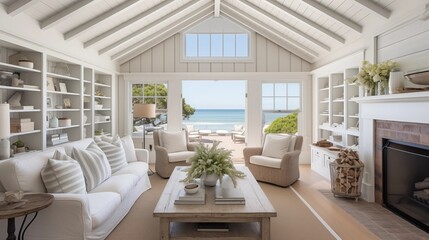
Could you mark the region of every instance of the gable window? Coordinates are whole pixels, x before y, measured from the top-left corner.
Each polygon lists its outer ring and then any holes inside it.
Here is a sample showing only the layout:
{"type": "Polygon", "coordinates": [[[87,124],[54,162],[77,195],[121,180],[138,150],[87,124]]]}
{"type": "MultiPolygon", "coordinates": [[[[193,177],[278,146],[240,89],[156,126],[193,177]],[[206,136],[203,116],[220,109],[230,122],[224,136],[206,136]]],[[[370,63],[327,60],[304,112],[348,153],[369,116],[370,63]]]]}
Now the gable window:
{"type": "Polygon", "coordinates": [[[245,33],[186,33],[185,36],[185,57],[189,59],[194,58],[249,58],[249,34],[245,33]]]}

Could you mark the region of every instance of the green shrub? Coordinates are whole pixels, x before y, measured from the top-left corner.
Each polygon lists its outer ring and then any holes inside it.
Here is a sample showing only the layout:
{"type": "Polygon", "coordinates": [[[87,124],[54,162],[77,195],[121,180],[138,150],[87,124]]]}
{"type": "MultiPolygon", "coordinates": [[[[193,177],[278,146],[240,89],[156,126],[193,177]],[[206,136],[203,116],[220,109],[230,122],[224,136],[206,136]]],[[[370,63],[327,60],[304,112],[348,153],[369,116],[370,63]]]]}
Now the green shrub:
{"type": "Polygon", "coordinates": [[[266,128],[264,132],[267,133],[285,133],[294,134],[297,132],[298,120],[298,114],[296,113],[292,113],[287,116],[283,117],[280,117],[276,119],[266,128]]]}

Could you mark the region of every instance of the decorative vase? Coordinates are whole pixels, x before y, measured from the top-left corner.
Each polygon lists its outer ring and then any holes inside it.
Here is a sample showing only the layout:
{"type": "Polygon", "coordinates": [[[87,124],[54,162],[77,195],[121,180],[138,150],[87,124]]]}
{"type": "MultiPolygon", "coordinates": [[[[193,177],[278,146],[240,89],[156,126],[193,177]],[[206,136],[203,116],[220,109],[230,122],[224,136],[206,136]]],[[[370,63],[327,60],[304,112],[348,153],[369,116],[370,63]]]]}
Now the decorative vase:
{"type": "Polygon", "coordinates": [[[374,96],[375,92],[375,88],[369,88],[367,87],[363,90],[365,90],[365,96],[374,96]]]}
{"type": "Polygon", "coordinates": [[[404,83],[403,78],[404,75],[403,72],[390,72],[389,81],[389,94],[399,93],[404,87],[404,83]]]}
{"type": "Polygon", "coordinates": [[[208,174],[207,176],[207,173],[204,177],[203,182],[205,186],[211,187],[215,186],[219,177],[218,176],[218,175],[211,173],[213,174],[208,174]]]}
{"type": "Polygon", "coordinates": [[[376,88],[377,90],[377,95],[385,95],[385,87],[384,89],[380,80],[377,84],[376,88]]]}
{"type": "Polygon", "coordinates": [[[51,117],[51,118],[49,122],[49,127],[52,128],[57,128],[58,126],[58,122],[59,124],[58,118],[55,116],[51,117]]]}

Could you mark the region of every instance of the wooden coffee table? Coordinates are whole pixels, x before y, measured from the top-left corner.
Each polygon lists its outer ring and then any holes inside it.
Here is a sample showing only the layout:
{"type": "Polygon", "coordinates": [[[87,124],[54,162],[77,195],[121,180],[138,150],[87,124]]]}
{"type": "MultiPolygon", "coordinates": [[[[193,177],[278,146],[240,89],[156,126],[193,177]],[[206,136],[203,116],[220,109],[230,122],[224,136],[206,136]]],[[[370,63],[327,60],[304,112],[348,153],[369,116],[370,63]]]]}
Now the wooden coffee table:
{"type": "Polygon", "coordinates": [[[167,184],[155,208],[153,215],[160,218],[160,235],[162,240],[173,239],[226,239],[259,239],[266,240],[270,239],[270,218],[278,216],[276,211],[262,190],[247,167],[241,166],[236,167],[245,173],[247,177],[238,180],[238,184],[245,196],[246,201],[246,205],[215,205],[214,200],[214,187],[206,187],[206,203],[203,205],[175,205],[174,203],[179,191],[185,184],[179,180],[184,179],[186,173],[181,171],[187,167],[176,167],[167,184]],[[197,222],[225,222],[229,223],[229,232],[197,232],[197,222]]]}

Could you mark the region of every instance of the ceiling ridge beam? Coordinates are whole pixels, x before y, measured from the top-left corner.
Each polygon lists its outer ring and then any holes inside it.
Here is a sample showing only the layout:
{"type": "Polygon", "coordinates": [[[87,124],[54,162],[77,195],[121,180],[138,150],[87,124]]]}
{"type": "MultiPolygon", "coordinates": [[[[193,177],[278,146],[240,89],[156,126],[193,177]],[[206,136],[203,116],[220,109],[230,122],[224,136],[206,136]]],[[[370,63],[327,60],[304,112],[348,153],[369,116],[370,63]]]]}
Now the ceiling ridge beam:
{"type": "Polygon", "coordinates": [[[307,34],[302,31],[278,18],[272,14],[247,1],[240,0],[239,2],[246,5],[247,6],[254,10],[258,13],[267,17],[271,20],[281,25],[290,31],[304,38],[311,43],[329,52],[331,49],[329,46],[322,42],[307,34]]]}
{"type": "Polygon", "coordinates": [[[214,0],[214,17],[219,17],[220,15],[220,8],[221,0],[214,0]]]}
{"type": "Polygon", "coordinates": [[[239,9],[235,9],[235,8],[229,5],[224,2],[223,4],[223,8],[222,12],[229,16],[229,17],[255,31],[272,41],[290,51],[304,59],[311,62],[314,57],[318,57],[319,55],[317,52],[309,48],[294,40],[280,32],[274,29],[270,26],[256,19],[239,9]],[[246,19],[247,23],[241,20],[234,16],[234,13],[246,19]],[[231,12],[229,13],[224,9],[226,8],[231,12]],[[279,44],[279,42],[288,43],[286,44],[279,44]],[[258,26],[260,28],[258,29],[252,25],[258,26]],[[277,36],[277,38],[273,38],[273,34],[277,36]]]}
{"type": "Polygon", "coordinates": [[[15,16],[24,11],[39,1],[40,0],[15,0],[13,3],[8,6],[7,7],[6,12],[11,16],[15,16]]]}
{"type": "Polygon", "coordinates": [[[80,9],[85,6],[95,1],[93,0],[81,0],[69,6],[67,6],[61,11],[51,16],[41,20],[39,23],[41,29],[45,30],[57,24],[66,19],[66,17],[80,9]]]}
{"type": "Polygon", "coordinates": [[[84,43],[84,48],[90,47],[91,46],[111,35],[125,28],[150,15],[168,5],[174,2],[173,0],[166,0],[147,10],[128,20],[92,38],[85,42],[84,43]]]}
{"type": "Polygon", "coordinates": [[[353,0],[358,3],[364,7],[377,14],[387,19],[390,18],[391,14],[391,11],[387,9],[375,2],[371,0],[353,0]]]}
{"type": "Polygon", "coordinates": [[[66,40],[70,40],[76,37],[86,31],[90,28],[111,17],[119,13],[120,12],[125,10],[135,4],[140,2],[140,0],[129,0],[125,2],[124,2],[110,10],[99,15],[74,28],[70,30],[64,34],[64,39],[66,40]]]}
{"type": "Polygon", "coordinates": [[[166,40],[166,38],[173,36],[173,35],[206,18],[211,16],[213,13],[213,4],[208,5],[210,6],[205,6],[193,12],[195,14],[185,16],[174,22],[175,23],[164,28],[134,44],[119,52],[111,56],[112,60],[117,60],[120,58],[126,58],[130,59],[132,54],[134,56],[142,53],[143,51],[139,50],[138,53],[136,50],[140,48],[141,50],[144,45],[146,50],[160,43],[159,38],[160,36],[164,36],[166,40]],[[151,42],[152,45],[147,45],[151,42]]]}
{"type": "Polygon", "coordinates": [[[142,34],[148,30],[172,17],[178,13],[183,11],[188,8],[199,3],[199,1],[190,1],[177,9],[165,15],[158,19],[139,29],[130,34],[111,44],[99,50],[99,55],[101,55],[113,50],[118,47],[130,41],[136,37],[142,34]]]}
{"type": "Polygon", "coordinates": [[[355,31],[359,33],[362,33],[363,27],[350,19],[349,19],[333,10],[313,0],[302,0],[302,2],[303,2],[329,17],[343,25],[344,25],[355,31]]]}
{"type": "Polygon", "coordinates": [[[345,39],[339,35],[335,33],[313,21],[294,11],[284,5],[280,3],[275,0],[268,0],[266,1],[275,6],[286,13],[300,21],[317,30],[329,37],[339,42],[340,43],[345,44],[345,39]]]}

